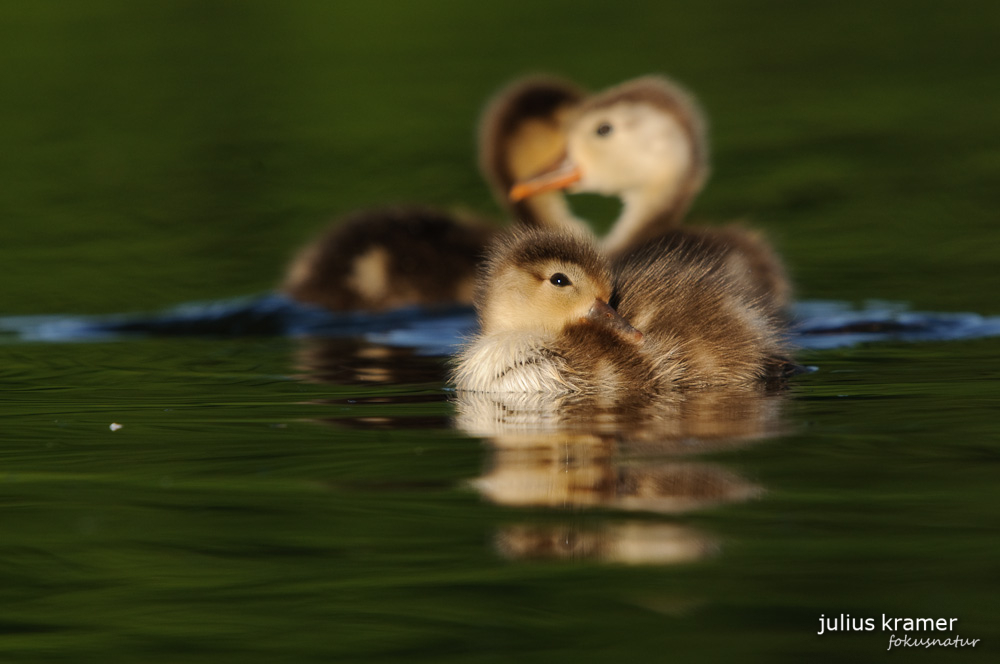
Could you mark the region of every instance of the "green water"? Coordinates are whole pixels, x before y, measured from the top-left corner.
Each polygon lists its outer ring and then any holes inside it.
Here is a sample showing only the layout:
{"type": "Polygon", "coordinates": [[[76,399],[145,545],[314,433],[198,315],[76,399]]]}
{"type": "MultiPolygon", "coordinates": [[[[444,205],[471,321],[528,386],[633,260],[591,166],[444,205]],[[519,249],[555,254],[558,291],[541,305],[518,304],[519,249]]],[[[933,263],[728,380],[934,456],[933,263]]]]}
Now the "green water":
{"type": "MultiPolygon", "coordinates": [[[[504,436],[470,435],[452,425],[455,406],[442,388],[443,360],[299,339],[149,339],[109,343],[0,345],[0,662],[516,661],[883,661],[995,661],[998,635],[1000,339],[911,344],[888,343],[801,355],[819,371],[796,379],[788,392],[739,410],[753,436],[705,429],[658,432],[636,448],[611,436],[546,438],[539,456],[505,449],[504,436]],[[889,635],[880,631],[818,635],[819,617],[957,617],[956,634],[981,640],[976,648],[886,651],[889,635]],[[486,479],[539,470],[547,480],[617,477],[618,492],[585,491],[563,504],[515,503],[483,487],[486,479]],[[625,495],[626,478],[672,486],[729,487],[730,495],[679,509],[625,495]]],[[[553,71],[595,89],[645,72],[669,72],[697,92],[712,121],[714,176],[693,213],[701,219],[744,218],[770,232],[788,260],[803,299],[900,300],[919,310],[999,314],[1000,88],[996,84],[996,4],[713,2],[695,4],[508,3],[491,10],[466,3],[178,2],[7,3],[0,12],[0,147],[0,263],[6,269],[0,315],[123,312],[257,293],[272,288],[294,249],[340,212],[390,202],[416,201],[500,215],[474,167],[474,121],[483,102],[500,84],[527,71],[553,71]]],[[[603,201],[583,200],[580,209],[600,216],[614,213],[603,201]]]]}

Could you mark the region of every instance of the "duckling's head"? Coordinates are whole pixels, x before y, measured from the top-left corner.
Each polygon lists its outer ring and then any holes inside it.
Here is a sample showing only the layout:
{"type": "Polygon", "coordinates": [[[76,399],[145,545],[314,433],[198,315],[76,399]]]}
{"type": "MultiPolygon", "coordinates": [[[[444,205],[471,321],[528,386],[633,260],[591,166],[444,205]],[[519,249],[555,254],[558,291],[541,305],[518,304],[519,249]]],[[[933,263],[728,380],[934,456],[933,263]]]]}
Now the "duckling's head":
{"type": "Polygon", "coordinates": [[[554,191],[525,200],[512,201],[507,194],[514,184],[543,172],[564,155],[566,150],[565,125],[574,108],[584,98],[584,92],[573,83],[550,76],[536,75],[522,78],[504,87],[487,104],[480,121],[478,147],[480,169],[501,205],[509,209],[515,219],[527,225],[561,230],[586,231],[586,227],[576,220],[560,192],[554,191]]]}
{"type": "Polygon", "coordinates": [[[479,155],[481,171],[490,184],[502,191],[504,201],[511,185],[518,181],[532,176],[550,166],[565,151],[565,135],[563,126],[569,112],[585,95],[575,84],[550,76],[536,75],[516,80],[499,91],[489,102],[483,112],[479,129],[479,155]]]}
{"type": "Polygon", "coordinates": [[[625,197],[644,192],[674,192],[684,188],[698,190],[703,183],[708,167],[703,115],[692,97],[680,87],[663,77],[649,76],[627,82],[594,96],[581,105],[567,127],[567,152],[565,161],[546,173],[515,185],[510,194],[513,201],[562,187],[575,192],[589,192],[625,197]]]}
{"type": "Polygon", "coordinates": [[[625,340],[638,341],[642,335],[628,324],[608,303],[612,293],[612,279],[608,263],[591,243],[577,236],[533,230],[522,230],[500,237],[494,244],[480,272],[476,303],[482,331],[487,334],[498,332],[522,332],[538,334],[558,334],[569,326],[580,323],[597,325],[612,330],[625,340]]]}

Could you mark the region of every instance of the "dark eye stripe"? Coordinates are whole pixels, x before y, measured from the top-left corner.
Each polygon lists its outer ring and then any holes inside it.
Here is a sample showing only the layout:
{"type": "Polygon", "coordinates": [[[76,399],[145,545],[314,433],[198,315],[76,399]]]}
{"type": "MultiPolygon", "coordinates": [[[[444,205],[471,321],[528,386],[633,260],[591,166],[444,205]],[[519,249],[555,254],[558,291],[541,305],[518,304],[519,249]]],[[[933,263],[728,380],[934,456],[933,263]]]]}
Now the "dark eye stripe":
{"type": "Polygon", "coordinates": [[[550,277],[549,281],[554,285],[561,287],[572,285],[572,283],[566,275],[562,273],[555,273],[550,277]]]}

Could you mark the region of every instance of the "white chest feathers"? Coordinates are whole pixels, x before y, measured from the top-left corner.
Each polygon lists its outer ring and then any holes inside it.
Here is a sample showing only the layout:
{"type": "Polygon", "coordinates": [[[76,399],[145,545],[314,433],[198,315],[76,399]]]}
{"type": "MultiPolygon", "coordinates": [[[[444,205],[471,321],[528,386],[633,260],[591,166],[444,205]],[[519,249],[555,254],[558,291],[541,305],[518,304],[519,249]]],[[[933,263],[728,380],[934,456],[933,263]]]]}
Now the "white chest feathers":
{"type": "Polygon", "coordinates": [[[458,389],[476,392],[497,393],[566,393],[573,389],[565,380],[565,360],[549,349],[552,340],[533,333],[513,332],[508,331],[480,336],[460,354],[453,378],[458,389]]]}

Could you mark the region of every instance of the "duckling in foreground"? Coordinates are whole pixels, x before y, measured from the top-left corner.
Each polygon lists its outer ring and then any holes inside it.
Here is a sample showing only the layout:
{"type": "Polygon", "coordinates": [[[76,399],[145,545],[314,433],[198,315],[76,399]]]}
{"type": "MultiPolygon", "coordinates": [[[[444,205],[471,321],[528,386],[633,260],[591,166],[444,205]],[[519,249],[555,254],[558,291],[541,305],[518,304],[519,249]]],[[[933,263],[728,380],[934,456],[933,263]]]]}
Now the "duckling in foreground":
{"type": "MultiPolygon", "coordinates": [[[[496,228],[488,222],[428,208],[410,206],[359,211],[335,222],[327,232],[301,250],[287,269],[282,291],[298,301],[316,304],[335,311],[354,310],[377,311],[408,306],[428,306],[472,303],[476,269],[496,228]]],[[[561,192],[554,191],[514,203],[505,195],[516,180],[536,174],[566,150],[562,123],[567,111],[581,101],[583,94],[575,85],[552,77],[522,78],[500,91],[486,107],[480,125],[479,150],[482,173],[510,213],[522,224],[587,234],[587,226],[572,215],[561,192]]]]}
{"type": "Polygon", "coordinates": [[[757,384],[786,362],[786,351],[777,325],[748,288],[714,265],[716,258],[651,244],[612,267],[590,240],[573,236],[534,231],[521,231],[499,238],[481,269],[475,305],[482,330],[459,355],[452,378],[459,390],[495,393],[542,392],[546,393],[661,394],[679,388],[757,384]]]}
{"type": "Polygon", "coordinates": [[[723,227],[677,228],[707,179],[709,168],[705,118],[691,94],[664,77],[646,76],[622,84],[590,98],[577,108],[575,117],[567,126],[567,153],[564,161],[535,177],[519,182],[509,192],[514,201],[566,187],[573,192],[592,192],[622,198],[623,211],[601,246],[614,257],[621,257],[654,239],[689,252],[722,258],[720,265],[736,278],[747,281],[765,305],[778,315],[788,307],[792,292],[780,258],[761,233],[731,225],[723,227]]]}

